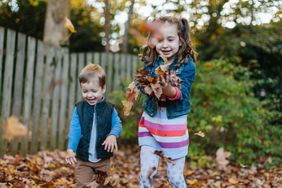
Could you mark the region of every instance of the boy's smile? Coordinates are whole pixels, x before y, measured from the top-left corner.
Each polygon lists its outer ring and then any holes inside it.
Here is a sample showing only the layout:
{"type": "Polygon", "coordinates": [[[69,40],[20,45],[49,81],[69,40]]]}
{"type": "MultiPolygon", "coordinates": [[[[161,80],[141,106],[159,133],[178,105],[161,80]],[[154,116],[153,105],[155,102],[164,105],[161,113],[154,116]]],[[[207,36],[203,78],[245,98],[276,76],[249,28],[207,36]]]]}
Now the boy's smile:
{"type": "Polygon", "coordinates": [[[82,95],[83,99],[90,105],[94,105],[102,99],[104,94],[106,90],[106,86],[101,87],[99,83],[99,82],[98,78],[94,77],[89,80],[89,81],[85,83],[81,83],[81,87],[82,95]]]}

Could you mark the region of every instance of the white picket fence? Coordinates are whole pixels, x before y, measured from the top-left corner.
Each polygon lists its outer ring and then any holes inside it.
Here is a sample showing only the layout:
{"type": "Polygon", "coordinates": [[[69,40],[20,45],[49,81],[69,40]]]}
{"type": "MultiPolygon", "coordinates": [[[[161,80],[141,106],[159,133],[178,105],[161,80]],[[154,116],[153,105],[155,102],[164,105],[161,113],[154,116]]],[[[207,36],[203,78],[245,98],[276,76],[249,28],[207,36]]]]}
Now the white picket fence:
{"type": "Polygon", "coordinates": [[[33,153],[45,149],[64,149],[66,145],[68,128],[73,106],[75,102],[80,100],[81,95],[79,90],[78,75],[79,71],[88,63],[95,63],[99,64],[105,69],[107,76],[106,80],[107,84],[107,94],[114,90],[119,90],[122,82],[126,79],[132,79],[139,60],[136,55],[105,53],[69,53],[67,48],[54,48],[46,45],[41,41],[14,31],[0,27],[0,156],[6,153],[19,154],[33,153]],[[16,116],[28,129],[31,134],[22,139],[18,139],[8,142],[2,138],[4,121],[11,116],[16,116]]]}

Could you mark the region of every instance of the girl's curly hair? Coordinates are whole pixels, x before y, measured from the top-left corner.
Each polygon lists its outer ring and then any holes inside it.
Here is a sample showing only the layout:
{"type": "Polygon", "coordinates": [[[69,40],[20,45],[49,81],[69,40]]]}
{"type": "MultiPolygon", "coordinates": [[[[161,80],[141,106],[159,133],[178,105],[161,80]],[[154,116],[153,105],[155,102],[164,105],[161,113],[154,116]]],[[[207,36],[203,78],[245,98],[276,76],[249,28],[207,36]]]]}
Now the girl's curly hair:
{"type": "MultiPolygon", "coordinates": [[[[177,54],[178,64],[175,66],[179,67],[183,64],[188,63],[184,61],[188,54],[195,60],[196,60],[196,53],[193,48],[191,39],[190,34],[190,28],[187,19],[183,18],[177,19],[179,18],[169,17],[161,17],[156,19],[152,22],[164,23],[167,22],[172,24],[176,24],[178,29],[178,34],[181,44],[181,45],[177,54]]],[[[152,64],[156,59],[158,55],[155,47],[153,48],[152,49],[149,45],[145,46],[145,47],[141,56],[142,61],[143,61],[147,64],[152,64]]],[[[150,32],[148,39],[149,40],[150,40],[151,34],[150,32]]]]}

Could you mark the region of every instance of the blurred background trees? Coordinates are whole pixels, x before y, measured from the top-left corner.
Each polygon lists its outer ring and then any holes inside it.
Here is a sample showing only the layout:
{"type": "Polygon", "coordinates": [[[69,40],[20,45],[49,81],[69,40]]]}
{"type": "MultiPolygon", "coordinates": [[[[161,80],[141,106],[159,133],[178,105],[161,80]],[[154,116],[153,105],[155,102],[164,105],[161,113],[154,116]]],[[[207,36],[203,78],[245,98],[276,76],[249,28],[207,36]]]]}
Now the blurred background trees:
{"type": "MultiPolygon", "coordinates": [[[[188,18],[192,31],[193,41],[199,54],[198,59],[198,76],[193,89],[192,110],[190,118],[192,132],[203,130],[210,134],[204,139],[195,138],[199,144],[194,150],[200,148],[199,152],[211,153],[221,145],[227,146],[238,160],[247,159],[251,161],[254,157],[266,155],[281,157],[281,143],[271,144],[271,140],[281,140],[276,133],[281,133],[282,117],[282,21],[282,0],[196,0],[192,1],[186,0],[162,0],[158,1],[140,0],[87,0],[83,1],[69,0],[70,8],[70,19],[78,32],[70,37],[68,48],[73,52],[101,51],[124,52],[138,54],[141,49],[141,40],[147,34],[137,32],[140,25],[161,15],[173,15],[188,18]],[[224,143],[218,140],[223,134],[225,138],[224,143]],[[248,157],[240,155],[246,152],[248,157]]],[[[35,37],[42,40],[47,6],[47,0],[0,0],[0,25],[35,37]]],[[[131,132],[136,131],[140,104],[131,118],[126,118],[124,136],[127,140],[137,136],[131,132]]],[[[112,95],[116,98],[124,98],[122,92],[112,95]]]]}

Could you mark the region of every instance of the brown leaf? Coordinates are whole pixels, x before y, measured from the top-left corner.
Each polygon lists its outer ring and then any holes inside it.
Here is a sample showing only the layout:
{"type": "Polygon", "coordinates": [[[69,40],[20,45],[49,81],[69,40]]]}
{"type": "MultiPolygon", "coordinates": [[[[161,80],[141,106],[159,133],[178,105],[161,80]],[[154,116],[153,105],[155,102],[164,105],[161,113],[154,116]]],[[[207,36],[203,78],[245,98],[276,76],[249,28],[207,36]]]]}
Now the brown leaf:
{"type": "Polygon", "coordinates": [[[8,140],[11,141],[13,139],[23,137],[27,135],[27,128],[21,123],[20,122],[16,117],[12,116],[6,120],[6,121],[4,125],[4,133],[3,137],[8,140]]]}
{"type": "Polygon", "coordinates": [[[125,116],[129,116],[130,114],[130,112],[132,108],[134,103],[132,102],[134,101],[124,100],[122,101],[123,107],[123,111],[125,116]]]}

